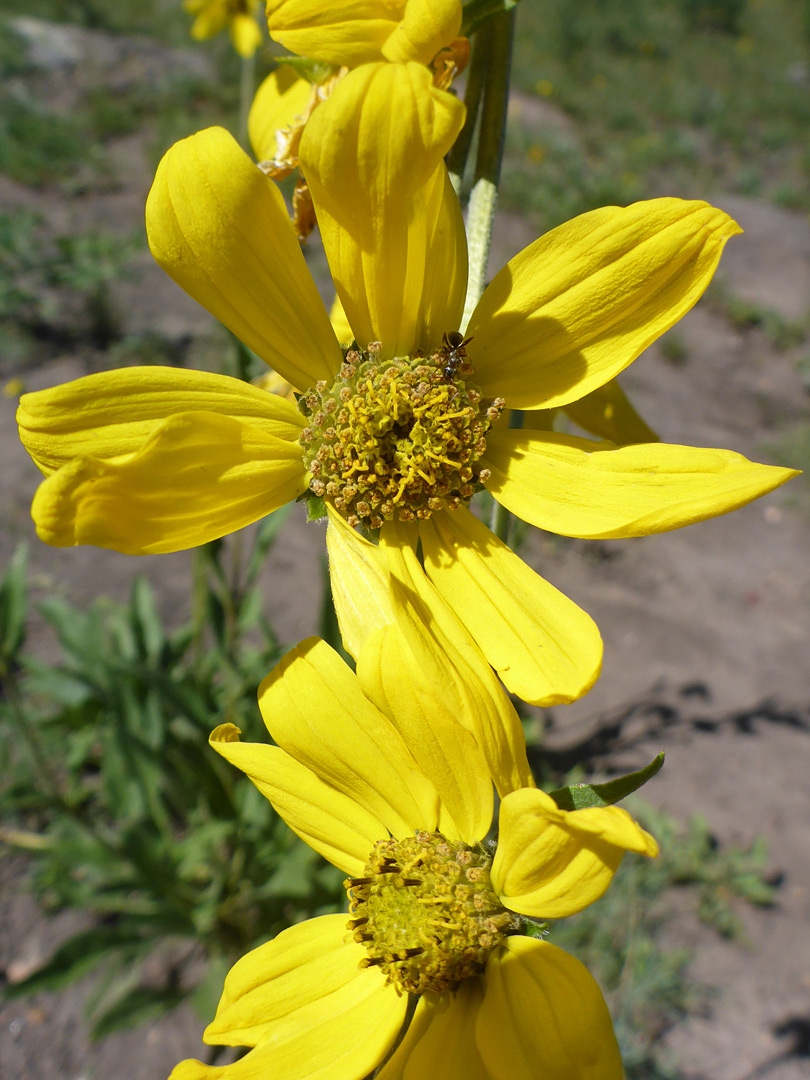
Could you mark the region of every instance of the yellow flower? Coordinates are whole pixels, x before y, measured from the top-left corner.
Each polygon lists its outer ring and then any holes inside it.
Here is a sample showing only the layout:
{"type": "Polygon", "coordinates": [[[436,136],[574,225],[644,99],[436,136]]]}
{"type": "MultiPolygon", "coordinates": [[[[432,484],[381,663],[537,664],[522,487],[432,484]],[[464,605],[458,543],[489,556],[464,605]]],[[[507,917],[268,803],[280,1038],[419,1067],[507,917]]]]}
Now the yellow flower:
{"type": "MultiPolygon", "coordinates": [[[[349,73],[308,124],[300,147],[335,285],[358,345],[343,356],[276,188],[221,129],[208,130],[175,145],[163,159],[147,203],[150,248],[165,271],[303,395],[298,405],[223,376],[149,366],[92,375],[66,386],[23,396],[18,413],[22,440],[45,476],[31,507],[40,538],[59,546],[88,543],[138,554],[192,547],[252,522],[308,489],[352,525],[380,526],[381,545],[421,547],[426,575],[461,619],[509,689],[530,702],[573,701],[590,687],[599,670],[602,646],[592,620],[533,571],[468,510],[469,498],[482,485],[509,510],[542,529],[579,537],[626,537],[668,530],[732,510],[786,481],[794,471],[751,463],[734,452],[653,443],[621,447],[549,432],[548,413],[608,383],[696,302],[711,277],[726,239],[740,230],[724,213],[701,202],[662,199],[589,212],[539,238],[496,275],[471,317],[465,346],[455,344],[465,297],[468,258],[461,212],[442,160],[463,123],[463,108],[454,97],[432,87],[426,67],[410,64],[367,64],[349,73]],[[526,411],[520,430],[495,423],[504,406],[526,411]]],[[[337,593],[344,568],[333,555],[331,569],[337,593]]]]}
{"type": "Polygon", "coordinates": [[[259,688],[260,709],[275,745],[242,743],[234,725],[221,725],[211,734],[212,747],[248,775],[294,831],[347,875],[349,914],[326,915],[292,927],[240,959],[227,977],[217,1014],[203,1036],[207,1043],[251,1046],[247,1056],[223,1068],[185,1060],[172,1072],[172,1080],[327,1077],[331,1080],[361,1080],[380,1067],[379,1080],[431,1076],[504,1080],[586,1080],[622,1080],[622,1067],[608,1012],[597,984],[579,961],[548,941],[525,935],[526,919],[556,919],[579,911],[603,895],[626,850],[656,856],[657,843],[616,806],[566,812],[536,787],[507,790],[500,805],[497,842],[486,840],[493,812],[492,784],[486,763],[459,712],[454,718],[441,686],[421,695],[401,673],[407,649],[396,626],[379,635],[386,640],[361,654],[356,676],[325,643],[312,638],[290,652],[259,688]]]}
{"type": "Polygon", "coordinates": [[[235,50],[243,57],[252,57],[261,43],[261,33],[257,20],[260,0],[184,0],[184,9],[196,17],[191,28],[191,36],[196,40],[205,40],[218,34],[227,27],[235,50]]]}

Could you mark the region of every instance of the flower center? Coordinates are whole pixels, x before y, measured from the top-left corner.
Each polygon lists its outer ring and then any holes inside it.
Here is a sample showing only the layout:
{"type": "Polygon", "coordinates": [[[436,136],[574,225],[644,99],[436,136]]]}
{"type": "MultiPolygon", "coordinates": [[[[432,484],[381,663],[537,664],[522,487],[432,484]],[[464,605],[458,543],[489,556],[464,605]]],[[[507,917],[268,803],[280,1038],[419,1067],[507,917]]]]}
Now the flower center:
{"type": "Polygon", "coordinates": [[[482,850],[447,840],[438,834],[421,832],[400,841],[392,839],[377,842],[364,869],[364,877],[344,881],[350,900],[350,929],[356,942],[365,944],[368,954],[360,966],[379,966],[399,993],[441,992],[456,985],[462,979],[483,973],[490,952],[508,932],[519,929],[521,918],[505,909],[491,888],[489,869],[492,858],[482,850]]]}
{"type": "Polygon", "coordinates": [[[395,517],[405,521],[426,517],[443,508],[454,509],[466,503],[489,477],[489,471],[478,464],[486,448],[485,435],[504,407],[503,399],[484,402],[479,391],[463,377],[472,371],[459,335],[454,335],[429,356],[399,357],[384,361],[379,360],[380,342],[371,343],[365,351],[348,348],[342,368],[331,387],[321,381],[300,398],[299,406],[310,422],[300,436],[305,464],[311,475],[310,490],[318,497],[328,499],[353,527],[378,528],[395,517]]]}

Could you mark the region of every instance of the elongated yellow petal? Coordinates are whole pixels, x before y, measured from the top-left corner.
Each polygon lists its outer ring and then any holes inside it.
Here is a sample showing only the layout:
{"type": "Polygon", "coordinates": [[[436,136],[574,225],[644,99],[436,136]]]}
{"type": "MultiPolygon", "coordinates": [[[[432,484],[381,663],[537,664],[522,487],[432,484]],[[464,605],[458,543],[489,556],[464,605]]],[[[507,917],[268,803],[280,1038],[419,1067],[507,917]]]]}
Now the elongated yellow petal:
{"type": "Polygon", "coordinates": [[[415,61],[428,65],[439,50],[448,45],[456,38],[461,27],[462,14],[460,0],[408,0],[402,19],[383,45],[382,52],[386,59],[399,63],[415,61]]]}
{"type": "Polygon", "coordinates": [[[281,65],[268,75],[258,88],[249,112],[248,123],[248,132],[251,146],[258,162],[277,158],[278,149],[276,132],[290,126],[305,113],[312,93],[312,86],[307,80],[301,77],[289,66],[281,65]]]}
{"type": "Polygon", "coordinates": [[[252,57],[261,44],[262,39],[261,32],[256,19],[252,15],[246,14],[236,14],[230,20],[229,31],[232,43],[237,53],[244,58],[252,57]]]}
{"type": "Polygon", "coordinates": [[[623,1080],[624,1073],[609,1014],[600,990],[594,979],[579,961],[551,943],[514,935],[506,940],[504,949],[493,954],[487,967],[484,1000],[477,1015],[476,1041],[491,1080],[608,1080],[623,1080]]]}
{"type": "Polygon", "coordinates": [[[462,621],[426,576],[416,557],[415,549],[418,533],[416,526],[392,521],[381,529],[380,543],[392,575],[391,590],[394,597],[397,623],[410,649],[410,679],[441,698],[446,711],[468,730],[480,748],[499,794],[534,784],[527,758],[522,725],[508,696],[462,621]]]}
{"type": "Polygon", "coordinates": [[[331,380],[343,358],[276,185],[257,168],[225,129],[211,127],[177,143],[163,156],[147,201],[146,220],[149,245],[156,260],[181,287],[235,333],[237,337],[300,390],[320,379],[331,380]]]}
{"type": "Polygon", "coordinates": [[[424,1080],[435,1077],[444,1080],[490,1080],[475,1043],[475,1026],[478,1012],[483,996],[482,979],[470,978],[464,980],[452,994],[434,995],[423,995],[405,1037],[390,1060],[378,1074],[378,1080],[424,1080]]]}
{"type": "Polygon", "coordinates": [[[293,499],[307,487],[299,446],[266,434],[261,428],[216,414],[199,412],[174,415],[161,424],[139,452],[120,459],[106,461],[92,457],[76,458],[43,481],[33,498],[32,513],[40,538],[56,547],[89,544],[132,554],[148,554],[183,550],[222,536],[263,517],[293,499]]]}
{"type": "Polygon", "coordinates": [[[395,621],[394,608],[391,595],[390,574],[385,554],[375,545],[359,535],[336,510],[327,504],[329,523],[327,530],[327,547],[329,555],[332,595],[344,648],[357,660],[362,645],[371,633],[395,621]]]}
{"type": "Polygon", "coordinates": [[[354,673],[326,643],[312,637],[291,649],[259,687],[259,705],[268,730],[277,743],[329,785],[352,799],[379,819],[398,838],[419,829],[434,830],[438,820],[438,800],[433,786],[419,771],[396,729],[363,694],[354,673]]]}
{"type": "Polygon", "coordinates": [[[377,0],[329,0],[328,4],[320,0],[267,0],[268,25],[271,37],[293,53],[338,66],[346,65],[351,67],[381,60],[383,45],[396,27],[406,8],[406,0],[391,0],[383,5],[377,0]]]}
{"type": "Polygon", "coordinates": [[[655,442],[659,441],[659,437],[646,423],[636,410],[615,378],[577,401],[567,403],[565,412],[582,428],[600,438],[608,440],[618,445],[655,442]]]}
{"type": "Polygon", "coordinates": [[[600,538],[641,536],[670,530],[735,510],[798,475],[798,471],[755,463],[732,451],[662,444],[644,444],[621,447],[563,435],[524,430],[492,432],[487,441],[486,462],[492,473],[487,489],[508,509],[530,523],[547,530],[570,536],[600,538]]]}
{"type": "Polygon", "coordinates": [[[551,797],[538,789],[525,789],[508,794],[501,803],[498,846],[491,874],[492,884],[505,906],[520,913],[543,918],[559,918],[577,913],[604,894],[626,850],[653,857],[659,853],[655,840],[637,825],[626,811],[616,806],[569,811],[560,810],[551,797]]]}
{"type": "Polygon", "coordinates": [[[417,63],[401,64],[368,64],[348,74],[338,85],[331,97],[312,114],[301,139],[300,160],[316,206],[320,229],[336,288],[347,316],[360,344],[381,340],[383,356],[404,355],[440,343],[444,331],[458,327],[466,286],[466,244],[458,202],[448,183],[443,158],[462,126],[465,108],[454,96],[433,88],[429,70],[417,63]]]}
{"type": "Polygon", "coordinates": [[[474,338],[468,350],[484,395],[503,395],[512,408],[545,408],[576,400],[613,378],[694,305],[710,282],[726,240],[742,230],[725,213],[702,202],[666,198],[633,204],[627,208],[607,207],[586,213],[549,232],[512,259],[489,284],[469,323],[466,333],[474,338]]]}
{"type": "Polygon", "coordinates": [[[212,747],[232,764],[246,773],[259,790],[271,803],[290,828],[315,850],[351,876],[359,876],[376,841],[387,837],[387,830],[380,818],[319,777],[280,748],[256,743],[242,743],[239,739],[239,729],[230,723],[215,728],[210,739],[212,747]]]}
{"type": "Polygon", "coordinates": [[[45,476],[78,457],[87,456],[107,460],[138,452],[166,419],[192,409],[222,415],[247,424],[277,438],[294,443],[300,435],[304,420],[293,404],[241,381],[217,374],[164,367],[134,367],[93,374],[54,388],[22,395],[17,413],[20,440],[45,476]]]}
{"type": "Polygon", "coordinates": [[[598,630],[588,614],[539,576],[466,509],[439,513],[419,526],[428,577],[455,612],[510,691],[533,704],[548,705],[575,700],[587,692],[598,676],[601,664],[602,646],[598,630]]]}
{"type": "Polygon", "coordinates": [[[274,1020],[266,1037],[244,1057],[228,1066],[210,1066],[190,1060],[180,1063],[171,1074],[171,1080],[276,1080],[352,1080],[369,1075],[385,1059],[402,1024],[407,1006],[407,997],[397,997],[393,987],[385,986],[383,977],[372,969],[356,972],[355,978],[320,998],[297,1009],[295,997],[289,1001],[291,1012],[274,1020]]]}
{"type": "Polygon", "coordinates": [[[367,954],[365,947],[352,941],[346,942],[347,915],[339,913],[308,920],[282,931],[270,941],[254,949],[238,960],[227,975],[215,1018],[205,1031],[204,1040],[210,1044],[253,1046],[276,1034],[280,1025],[291,1020],[305,1027],[306,1019],[302,1012],[325,1001],[335,1002],[335,997],[347,988],[358,996],[363,996],[358,984],[369,983],[372,988],[385,980],[378,970],[360,968],[360,963],[367,954]]]}

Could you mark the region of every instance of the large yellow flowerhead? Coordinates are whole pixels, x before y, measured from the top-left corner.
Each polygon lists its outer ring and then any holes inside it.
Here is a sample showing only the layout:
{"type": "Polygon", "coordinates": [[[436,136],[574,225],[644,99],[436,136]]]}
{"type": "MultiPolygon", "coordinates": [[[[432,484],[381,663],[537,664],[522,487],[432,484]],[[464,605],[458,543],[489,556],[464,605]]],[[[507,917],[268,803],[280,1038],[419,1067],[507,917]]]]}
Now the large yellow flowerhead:
{"type": "Polygon", "coordinates": [[[581,963],[547,940],[526,936],[527,919],[557,919],[581,910],[604,893],[626,850],[655,856],[656,842],[616,806],[566,811],[536,787],[506,787],[500,806],[497,839],[488,839],[493,811],[492,783],[486,758],[470,732],[482,724],[461,699],[438,684],[431,695],[402,674],[412,661],[398,628],[392,625],[361,653],[356,676],[325,643],[313,638],[292,650],[259,688],[260,709],[275,745],[242,743],[234,725],[219,726],[210,737],[216,751],[245,771],[296,833],[345,873],[349,914],[326,915],[290,928],[239,960],[228,976],[216,1016],[203,1035],[207,1043],[250,1046],[250,1052],[231,1066],[215,1067],[185,1060],[172,1072],[172,1080],[250,1080],[254,1078],[362,1080],[378,1068],[378,1080],[435,1077],[462,1080],[621,1080],[623,1072],[609,1016],[598,986],[581,963]]]}
{"type": "MultiPolygon", "coordinates": [[[[786,481],[793,471],[755,464],[730,451],[657,444],[618,446],[548,431],[548,412],[605,385],[694,304],[710,280],[725,241],[740,230],[723,212],[703,203],[668,198],[589,212],[538,239],[495,276],[458,342],[468,274],[463,220],[442,159],[462,126],[463,105],[432,85],[427,68],[413,64],[367,64],[350,72],[306,126],[300,150],[336,288],[357,343],[342,351],[308,271],[278,189],[221,129],[208,130],[174,145],[161,162],[146,210],[152,253],[171,276],[302,394],[299,405],[226,377],[165,368],[124,369],[22,397],[18,416],[22,440],[45,476],[31,508],[40,537],[56,546],[89,543],[133,553],[165,552],[193,546],[243,526],[304,493],[324,504],[333,522],[378,529],[380,544],[422,549],[425,574],[463,621],[508,688],[531,703],[569,702],[586,691],[598,674],[602,646],[594,623],[492,534],[469,509],[470,496],[483,487],[511,511],[540,528],[576,537],[627,537],[672,529],[734,509],[786,481]],[[504,426],[503,408],[526,410],[522,429],[504,426]]],[[[332,555],[333,582],[340,593],[344,566],[332,555]]]]}
{"type": "Polygon", "coordinates": [[[197,40],[204,40],[215,36],[227,27],[235,50],[243,57],[252,57],[261,43],[261,33],[257,20],[259,8],[259,0],[184,0],[184,9],[195,16],[191,29],[191,36],[197,40]]]}

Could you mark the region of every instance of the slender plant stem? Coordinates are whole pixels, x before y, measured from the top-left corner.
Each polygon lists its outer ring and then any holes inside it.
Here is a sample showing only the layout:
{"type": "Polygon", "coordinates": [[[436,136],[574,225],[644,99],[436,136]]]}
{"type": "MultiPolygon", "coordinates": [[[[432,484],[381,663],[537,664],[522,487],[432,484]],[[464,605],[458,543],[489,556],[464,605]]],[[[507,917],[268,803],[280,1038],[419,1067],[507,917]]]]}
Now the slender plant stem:
{"type": "Polygon", "coordinates": [[[240,82],[240,95],[239,114],[238,137],[240,142],[244,147],[248,148],[248,119],[255,88],[255,55],[241,57],[240,82]]]}
{"type": "Polygon", "coordinates": [[[489,64],[491,38],[487,35],[476,35],[473,43],[471,60],[467,72],[467,79],[464,102],[466,111],[465,123],[447,157],[447,165],[456,194],[461,197],[467,163],[473,141],[484,84],[489,64]]]}

